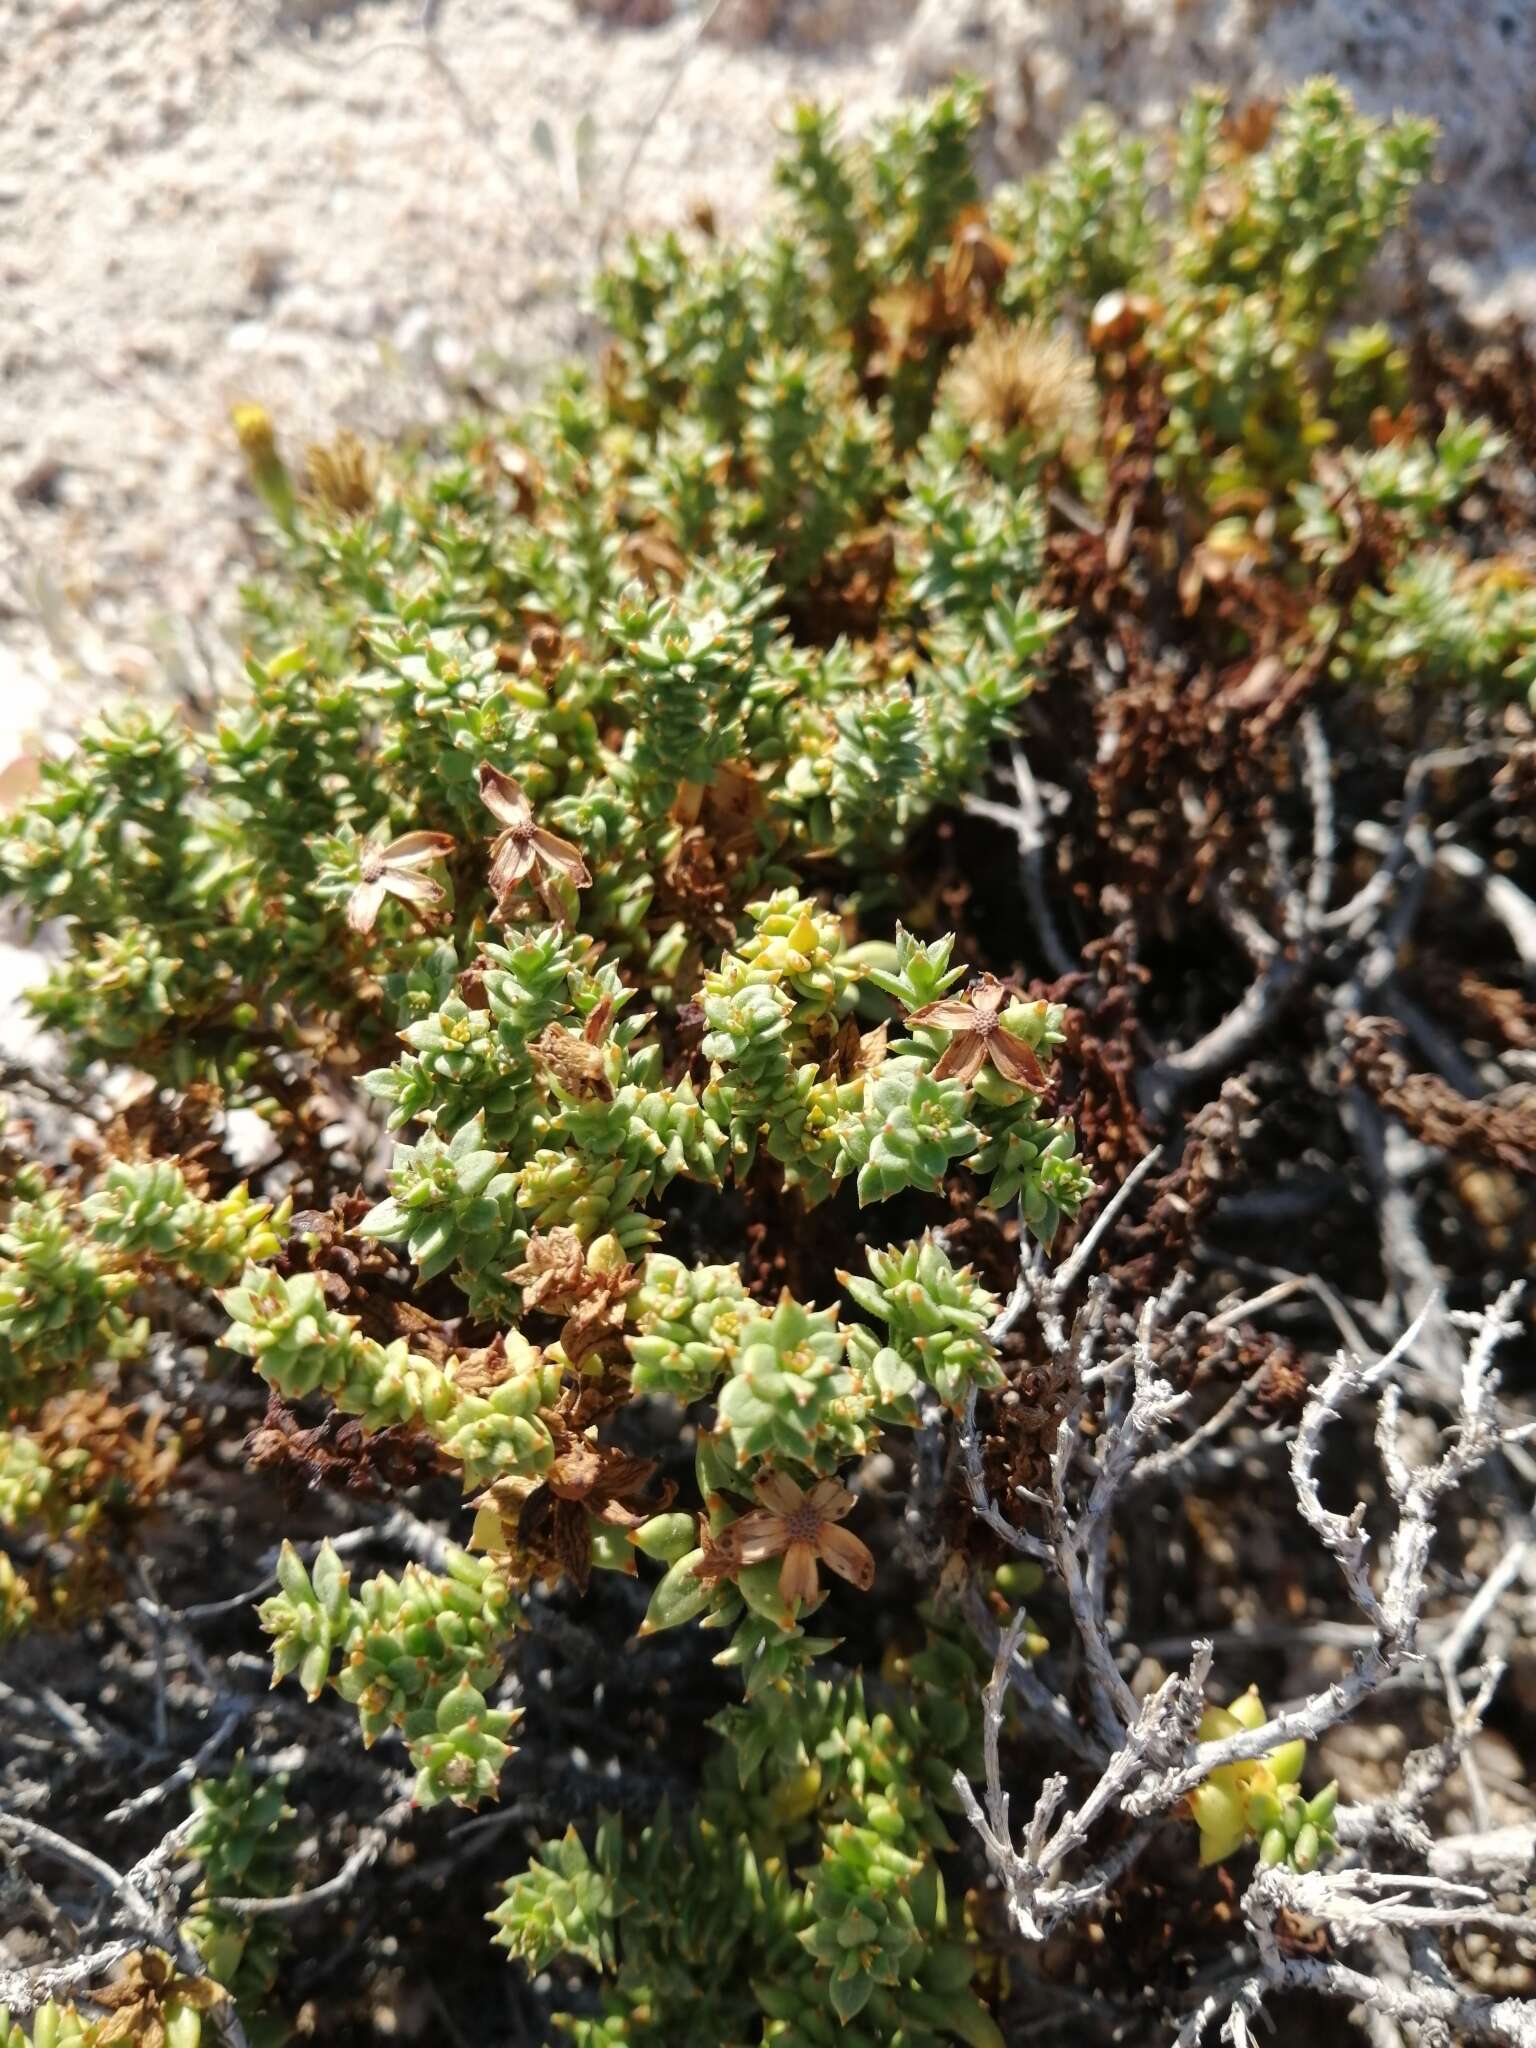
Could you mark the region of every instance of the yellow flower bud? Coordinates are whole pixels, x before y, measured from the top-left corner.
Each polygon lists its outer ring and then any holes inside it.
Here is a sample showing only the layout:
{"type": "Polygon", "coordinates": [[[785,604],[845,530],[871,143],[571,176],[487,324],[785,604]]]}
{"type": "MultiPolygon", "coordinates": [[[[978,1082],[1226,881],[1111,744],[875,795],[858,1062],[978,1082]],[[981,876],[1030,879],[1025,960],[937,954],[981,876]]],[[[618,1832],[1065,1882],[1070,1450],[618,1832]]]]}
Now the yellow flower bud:
{"type": "Polygon", "coordinates": [[[231,416],[236,435],[245,458],[253,486],[275,519],[284,527],[292,527],[296,499],[287,470],[278,451],[270,415],[260,404],[244,403],[234,406],[231,416]]]}
{"type": "Polygon", "coordinates": [[[270,461],[275,454],[275,434],[270,416],[265,407],[253,402],[243,402],[232,407],[231,418],[242,451],[253,464],[270,461]]]}
{"type": "Polygon", "coordinates": [[[809,914],[802,914],[796,921],[786,936],[785,943],[793,952],[802,956],[808,961],[818,949],[819,936],[816,924],[809,914]]]}

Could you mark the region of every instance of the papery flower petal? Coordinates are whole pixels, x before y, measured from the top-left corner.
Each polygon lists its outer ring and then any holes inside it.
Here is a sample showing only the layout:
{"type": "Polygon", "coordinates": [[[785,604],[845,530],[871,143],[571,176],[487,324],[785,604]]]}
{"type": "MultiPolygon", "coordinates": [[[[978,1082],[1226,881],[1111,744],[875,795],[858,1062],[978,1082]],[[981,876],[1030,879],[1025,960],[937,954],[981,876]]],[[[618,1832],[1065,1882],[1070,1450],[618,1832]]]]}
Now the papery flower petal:
{"type": "Polygon", "coordinates": [[[529,839],[508,833],[497,839],[493,846],[493,855],[489,878],[493,892],[499,897],[504,896],[527,876],[534,865],[535,855],[529,839]]]}
{"type": "Polygon", "coordinates": [[[824,1478],[814,1486],[807,1497],[808,1505],[825,1519],[833,1522],[842,1520],[855,1504],[855,1496],[834,1478],[824,1478]]]}
{"type": "Polygon", "coordinates": [[[733,1576],[740,1568],[740,1562],[731,1546],[717,1541],[706,1530],[701,1533],[701,1556],[693,1566],[693,1576],[707,1583],[713,1583],[733,1576]]]}
{"type": "MultiPolygon", "coordinates": [[[[590,1044],[600,1044],[604,1038],[613,1015],[615,1005],[612,996],[604,996],[589,1015],[583,1028],[582,1036],[590,1044]]],[[[648,1013],[640,1022],[649,1022],[648,1013]]]]}
{"type": "Polygon", "coordinates": [[[966,999],[951,997],[931,1003],[909,1014],[906,1020],[907,1024],[925,1024],[956,1031],[966,1031],[972,1028],[976,1020],[974,1010],[966,999]]]}
{"type": "Polygon", "coordinates": [[[531,834],[532,843],[542,857],[561,872],[579,888],[590,887],[591,876],[580,850],[573,843],[542,827],[534,827],[531,834]]]}
{"type": "Polygon", "coordinates": [[[638,1510],[627,1507],[620,1500],[609,1500],[595,1506],[589,1506],[589,1511],[605,1526],[627,1531],[641,1527],[656,1511],[651,1505],[644,1505],[638,1510]]]}
{"type": "Polygon", "coordinates": [[[987,1043],[987,1053],[993,1065],[1006,1080],[1038,1092],[1047,1086],[1047,1076],[1035,1052],[1026,1041],[1003,1029],[997,1029],[991,1033],[987,1043]]]}
{"type": "Polygon", "coordinates": [[[385,897],[385,884],[382,878],[359,883],[352,891],[348,899],[346,909],[347,921],[351,929],[359,933],[367,933],[372,929],[385,897]]]}
{"type": "Polygon", "coordinates": [[[451,836],[443,833],[423,830],[415,830],[401,835],[383,849],[382,858],[385,864],[394,867],[414,867],[423,866],[451,851],[456,843],[451,836]]]}
{"type": "Polygon", "coordinates": [[[779,1592],[786,1604],[792,1606],[809,1602],[815,1598],[819,1590],[815,1553],[810,1544],[803,1542],[793,1542],[786,1551],[779,1579],[779,1592]]]}
{"type": "Polygon", "coordinates": [[[743,1565],[756,1564],[783,1553],[790,1542],[788,1527],[783,1517],[769,1512],[751,1512],[729,1526],[717,1540],[743,1565]]]}
{"type": "Polygon", "coordinates": [[[851,1532],[834,1524],[827,1524],[822,1530],[816,1547],[822,1561],[832,1570],[859,1589],[867,1591],[872,1585],[875,1577],[875,1559],[863,1541],[851,1532]]]}
{"type": "Polygon", "coordinates": [[[546,863],[536,862],[533,872],[533,885],[550,921],[563,927],[569,926],[570,921],[568,901],[562,893],[562,876],[546,863]]]}
{"type": "Polygon", "coordinates": [[[531,806],[519,782],[497,769],[489,762],[481,762],[478,769],[479,792],[485,805],[500,822],[509,827],[530,827],[533,821],[531,806]]]}
{"type": "Polygon", "coordinates": [[[805,1496],[787,1472],[765,1472],[752,1490],[762,1505],[777,1515],[791,1515],[805,1504],[805,1496]]]}
{"type": "Polygon", "coordinates": [[[966,992],[966,998],[975,1014],[996,1016],[1013,997],[1013,992],[1006,984],[989,974],[984,974],[966,992]]]}
{"type": "Polygon", "coordinates": [[[986,1042],[978,1032],[968,1031],[956,1036],[932,1070],[932,1078],[937,1081],[955,1077],[968,1085],[973,1080],[986,1059],[986,1042]]]}
{"type": "Polygon", "coordinates": [[[443,887],[432,878],[409,871],[386,870],[378,885],[400,899],[420,904],[431,904],[441,901],[444,895],[443,887]]]}
{"type": "Polygon", "coordinates": [[[192,1979],[184,1977],[176,1984],[176,2002],[200,2012],[210,2011],[229,1996],[224,1988],[207,1978],[192,1979]]]}
{"type": "Polygon", "coordinates": [[[104,2048],[114,2048],[114,2044],[139,2038],[147,2048],[155,2048],[156,2035],[161,2048],[164,2042],[164,2027],[156,2015],[146,2015],[141,2007],[125,2006],[93,2030],[93,2039],[104,2048]]]}

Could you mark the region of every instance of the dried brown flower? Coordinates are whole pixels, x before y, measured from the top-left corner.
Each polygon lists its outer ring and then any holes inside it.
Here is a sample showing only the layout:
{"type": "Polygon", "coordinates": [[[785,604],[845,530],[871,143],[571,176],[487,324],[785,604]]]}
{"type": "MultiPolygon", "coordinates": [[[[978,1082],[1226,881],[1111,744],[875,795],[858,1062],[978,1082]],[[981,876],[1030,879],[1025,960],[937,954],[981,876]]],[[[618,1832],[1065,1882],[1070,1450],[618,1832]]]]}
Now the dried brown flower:
{"type": "Polygon", "coordinates": [[[1221,135],[1231,150],[1240,155],[1251,155],[1264,148],[1270,137],[1279,108],[1279,102],[1272,98],[1259,96],[1229,111],[1222,118],[1221,135]]]}
{"type": "Polygon", "coordinates": [[[504,1382],[514,1369],[514,1364],[508,1355],[504,1332],[497,1331],[488,1345],[459,1355],[454,1383],[462,1393],[484,1394],[504,1382]]]}
{"type": "Polygon", "coordinates": [[[375,487],[374,464],[365,446],[354,433],[342,429],[329,443],[311,445],[306,454],[306,478],[310,494],[332,511],[346,515],[357,516],[368,511],[374,503],[375,487]]]}
{"type": "Polygon", "coordinates": [[[523,1306],[565,1316],[559,1343],[573,1366],[580,1367],[585,1359],[616,1341],[625,1321],[625,1303],[639,1282],[635,1268],[622,1259],[610,1266],[589,1262],[588,1251],[575,1231],[567,1226],[557,1226],[548,1233],[535,1232],[529,1239],[524,1263],[505,1276],[523,1289],[523,1306]]]}
{"type": "Polygon", "coordinates": [[[167,2038],[167,2021],[176,2009],[189,2008],[205,2014],[226,1999],[228,1993],[211,1979],[180,1976],[173,1962],[158,1950],[134,1951],[123,1958],[120,1974],[111,1985],[91,1990],[91,2002],[108,2012],[111,2017],[93,2030],[92,2039],[99,2044],[130,2042],[137,2048],[164,2048],[167,2038]]]}
{"type": "Polygon", "coordinates": [[[1116,289],[1105,294],[1095,303],[1087,329],[1090,346],[1097,352],[1112,350],[1123,351],[1136,342],[1148,324],[1160,311],[1157,303],[1145,294],[1116,289]]]}
{"type": "Polygon", "coordinates": [[[586,1281],[585,1248],[577,1232],[563,1224],[546,1233],[537,1231],[529,1237],[524,1263],[508,1272],[506,1277],[522,1288],[524,1308],[546,1308],[552,1312],[566,1312],[584,1294],[586,1281]]]}
{"type": "Polygon", "coordinates": [[[441,859],[454,846],[453,838],[443,833],[419,830],[400,835],[386,846],[370,840],[364,844],[360,858],[361,878],[347,902],[347,924],[358,933],[368,933],[373,927],[386,896],[390,894],[422,910],[437,905],[445,895],[441,883],[418,871],[441,859]]]}
{"type": "Polygon", "coordinates": [[[884,1022],[862,1033],[855,1017],[850,1014],[840,1022],[827,1064],[828,1076],[842,1082],[862,1073],[877,1073],[884,1062],[887,1054],[889,1024],[884,1022]]]}
{"type": "Polygon", "coordinates": [[[984,327],[955,359],[943,379],[941,395],[955,415],[984,439],[1005,438],[1021,432],[1035,445],[1079,457],[1092,446],[1097,430],[1097,409],[1091,364],[1070,339],[1037,321],[1009,325],[997,323],[984,327]]]}
{"type": "Polygon", "coordinates": [[[1014,999],[1014,991],[989,973],[973,981],[962,997],[946,997],[910,1014],[907,1023],[942,1027],[956,1034],[933,1070],[934,1079],[958,1078],[968,1085],[988,1062],[1005,1080],[1043,1095],[1050,1082],[1032,1046],[1004,1025],[1001,1014],[1014,999]]]}
{"type": "Polygon", "coordinates": [[[549,620],[537,619],[528,627],[527,650],[535,666],[547,676],[557,672],[564,658],[565,644],[560,629],[549,620]]]}
{"type": "Polygon", "coordinates": [[[519,883],[532,875],[541,892],[560,878],[580,889],[591,886],[591,875],[577,846],[539,825],[520,783],[484,761],[478,770],[481,799],[504,829],[493,842],[490,882],[498,901],[503,901],[519,883]]]}
{"type": "Polygon", "coordinates": [[[866,361],[866,375],[873,380],[884,380],[896,376],[905,362],[922,362],[945,333],[950,331],[951,321],[941,278],[933,285],[911,282],[894,285],[876,294],[869,305],[868,322],[871,339],[866,361]]]}
{"type": "Polygon", "coordinates": [[[652,518],[622,534],[619,545],[619,560],[623,570],[643,583],[647,589],[656,590],[674,587],[682,581],[687,572],[687,561],[672,534],[660,520],[652,518]]]}
{"type": "Polygon", "coordinates": [[[855,1497],[835,1479],[822,1479],[807,1494],[784,1473],[769,1473],[753,1489],[760,1506],[739,1518],[705,1544],[705,1556],[695,1568],[698,1577],[708,1580],[734,1577],[740,1570],[776,1557],[783,1557],[778,1589],[787,1606],[813,1601],[819,1592],[818,1560],[864,1592],[874,1583],[875,1560],[862,1540],[838,1526],[855,1504],[855,1497]]]}
{"type": "Polygon", "coordinates": [[[585,1590],[591,1571],[591,1518],[606,1527],[629,1532],[669,1506],[676,1490],[669,1481],[655,1497],[644,1495],[657,1470],[655,1461],[635,1457],[574,1432],[559,1437],[557,1455],[542,1481],[530,1489],[524,1480],[498,1481],[473,1503],[483,1517],[487,1509],[516,1553],[512,1563],[533,1578],[552,1580],[568,1574],[580,1590],[585,1590]]]}
{"type": "Polygon", "coordinates": [[[603,1043],[613,1012],[612,1000],[604,999],[587,1018],[580,1034],[554,1023],[546,1027],[532,1046],[533,1053],[552,1080],[565,1093],[579,1100],[612,1101],[613,1091],[607,1075],[603,1043]]]}

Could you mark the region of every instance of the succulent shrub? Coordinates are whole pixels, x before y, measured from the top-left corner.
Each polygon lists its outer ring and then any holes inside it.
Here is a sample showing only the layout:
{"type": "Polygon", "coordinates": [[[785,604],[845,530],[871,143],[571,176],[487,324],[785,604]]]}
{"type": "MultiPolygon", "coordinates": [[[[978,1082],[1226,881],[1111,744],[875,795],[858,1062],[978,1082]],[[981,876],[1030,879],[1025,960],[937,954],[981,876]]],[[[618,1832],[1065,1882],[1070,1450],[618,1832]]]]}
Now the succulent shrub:
{"type": "MultiPolygon", "coordinates": [[[[543,1591],[584,1598],[599,1571],[646,1579],[643,1635],[699,1629],[742,1697],[719,1715],[695,1806],[555,1836],[505,1886],[494,1939],[536,1971],[574,1957],[602,1978],[601,2000],[561,2022],[584,2044],[999,2041],[973,1985],[981,1943],[946,1873],[948,1788],[978,1734],[978,1670],[949,1590],[924,1609],[924,1637],[861,1669],[839,1654],[828,1574],[866,1595],[893,1566],[861,1533],[872,1453],[1000,1383],[995,1296],[945,1245],[945,1190],[957,1185],[1048,1249],[1091,1187],[1053,1093],[1066,1012],[959,958],[909,850],[981,781],[1067,625],[1047,561],[1061,510],[1113,534],[1115,464],[1138,446],[1181,531],[1180,590],[1189,611],[1254,585],[1296,596],[1274,650],[1391,695],[1449,683],[1506,698],[1536,677],[1536,599],[1515,559],[1482,559],[1459,518],[1500,443],[1473,419],[1421,429],[1391,334],[1349,312],[1430,154],[1422,123],[1367,121],[1324,79],[1255,121],[1200,93],[1166,150],[1085,119],[1046,171],[983,201],[971,160],[982,95],[963,82],[855,144],[817,109],[796,117],[771,220],[742,244],[678,233],[632,243],[596,287],[610,342],[516,421],[467,426],[447,452],[375,460],[344,438],[291,470],[258,408],[236,425],[273,528],[271,569],[250,591],[245,673],[204,720],[121,707],[91,724],[0,838],[0,867],[19,901],[68,938],[32,1005],[79,1065],[146,1075],[155,1113],[103,1154],[9,1172],[0,1224],[0,1628],[37,1625],[105,1517],[150,1503],[165,1435],[145,1399],[155,1342],[193,1327],[257,1375],[281,1412],[352,1418],[363,1444],[403,1443],[463,1494],[462,1525],[437,1559],[360,1579],[336,1547],[284,1548],[260,1615],[276,1677],[354,1708],[363,1741],[399,1738],[421,1803],[488,1801],[517,1766],[506,1672],[543,1591]],[[767,1287],[743,1259],[739,1216],[753,1199],[860,1218],[862,1267],[817,1290],[767,1287]],[[281,1161],[249,1192],[223,1149],[236,1110],[263,1120],[281,1161]]],[[[1191,1802],[1207,1861],[1249,1845],[1303,1870],[1327,1851],[1331,1794],[1302,1799],[1294,1756],[1216,1772],[1191,1802]]],[[[240,1773],[196,1792],[204,1896],[273,1896],[287,1852],[281,1787],[240,1773]]],[[[187,1924],[214,1977],[260,2018],[278,1968],[270,1927],[202,1904],[187,1924]]],[[[97,2021],[38,2014],[33,2040],[95,2040],[97,2021]]],[[[196,2039],[169,1984],[146,1984],[170,2040],[196,2039]]],[[[1251,618],[1219,613],[1234,650],[1256,645],[1251,618]]]]}

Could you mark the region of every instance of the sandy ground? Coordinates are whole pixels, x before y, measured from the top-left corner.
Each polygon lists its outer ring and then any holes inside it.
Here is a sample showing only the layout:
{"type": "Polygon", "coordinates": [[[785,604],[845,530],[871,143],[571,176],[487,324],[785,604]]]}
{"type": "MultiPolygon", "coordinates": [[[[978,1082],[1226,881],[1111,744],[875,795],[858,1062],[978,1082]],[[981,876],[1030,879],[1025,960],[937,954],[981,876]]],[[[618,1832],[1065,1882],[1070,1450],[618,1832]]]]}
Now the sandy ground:
{"type": "Polygon", "coordinates": [[[603,242],[626,225],[673,219],[704,197],[728,226],[761,203],[780,115],[806,93],[840,101],[851,125],[963,64],[995,85],[994,168],[1037,162],[1084,103],[1103,98],[1129,119],[1160,126],[1197,77],[1268,93],[1315,68],[1336,68],[1375,109],[1406,103],[1436,114],[1445,132],[1443,178],[1421,209],[1432,254],[1451,290],[1484,312],[1532,299],[1536,245],[1536,0],[728,0],[648,26],[631,25],[674,0],[279,0],[276,0],[0,0],[0,779],[26,731],[64,723],[115,685],[146,693],[165,672],[225,662],[252,511],[227,423],[233,400],[262,399],[291,448],[345,423],[371,436],[460,409],[470,393],[501,402],[531,388],[550,358],[581,344],[580,288],[603,242]]]}
{"type": "Polygon", "coordinates": [[[469,388],[499,400],[533,384],[545,363],[580,340],[579,288],[606,225],[670,217],[705,195],[730,220],[759,200],[780,111],[810,89],[835,93],[856,120],[897,92],[900,60],[891,38],[851,37],[834,54],[697,40],[690,18],[647,31],[612,29],[553,0],[452,0],[425,34],[419,0],[285,11],[261,0],[6,0],[0,13],[0,339],[0,641],[0,728],[55,712],[74,649],[89,697],[108,679],[147,683],[168,642],[219,632],[248,552],[246,495],[227,422],[233,400],[262,399],[292,445],[345,423],[373,436],[460,407],[469,388]],[[678,84],[631,171],[637,141],[673,77],[678,84]]]}

